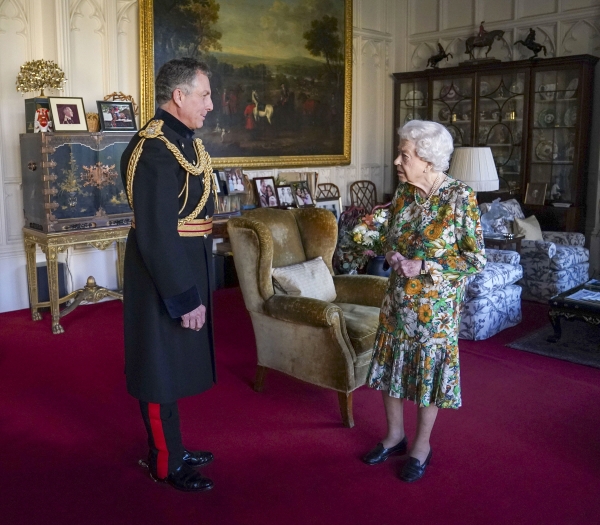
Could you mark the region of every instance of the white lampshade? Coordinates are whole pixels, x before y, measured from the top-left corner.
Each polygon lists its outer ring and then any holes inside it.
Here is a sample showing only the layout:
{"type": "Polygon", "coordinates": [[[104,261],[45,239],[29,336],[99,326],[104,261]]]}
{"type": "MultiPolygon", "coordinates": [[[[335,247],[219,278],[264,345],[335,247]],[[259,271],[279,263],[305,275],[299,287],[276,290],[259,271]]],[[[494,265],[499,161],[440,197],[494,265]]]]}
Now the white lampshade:
{"type": "Polygon", "coordinates": [[[461,147],[455,149],[452,158],[448,174],[452,177],[465,183],[477,192],[499,190],[499,179],[492,153],[490,147],[461,147]]]}

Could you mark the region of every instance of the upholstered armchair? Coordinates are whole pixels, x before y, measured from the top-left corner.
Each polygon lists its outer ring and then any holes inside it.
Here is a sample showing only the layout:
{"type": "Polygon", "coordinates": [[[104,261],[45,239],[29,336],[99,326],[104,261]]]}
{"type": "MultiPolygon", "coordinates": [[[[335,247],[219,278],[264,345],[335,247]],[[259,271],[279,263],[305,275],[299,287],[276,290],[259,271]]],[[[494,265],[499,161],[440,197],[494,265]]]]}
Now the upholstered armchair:
{"type": "Polygon", "coordinates": [[[246,307],[250,314],[256,339],[258,365],[254,389],[261,392],[266,371],[273,369],[310,383],[337,391],[344,426],[354,426],[352,408],[352,392],[365,383],[370,363],[380,309],[388,279],[364,275],[334,275],[331,263],[337,240],[337,224],[334,215],[328,210],[313,208],[286,210],[262,208],[247,212],[241,217],[228,220],[228,229],[235,264],[246,307]],[[335,300],[331,302],[295,295],[276,294],[271,274],[274,268],[281,268],[315,259],[321,256],[335,285],[335,300]]]}
{"type": "MultiPolygon", "coordinates": [[[[541,231],[543,240],[522,240],[521,245],[521,263],[523,267],[524,276],[520,283],[523,289],[522,298],[542,302],[548,301],[551,297],[585,282],[589,279],[589,250],[584,247],[585,239],[584,234],[573,232],[557,232],[541,231]]],[[[505,233],[513,231],[512,221],[516,218],[525,220],[525,216],[519,204],[514,198],[500,203],[512,218],[508,221],[502,221],[495,227],[496,233],[505,233]]],[[[490,203],[481,203],[480,208],[482,214],[489,211],[490,203]]]]}
{"type": "Polygon", "coordinates": [[[522,321],[521,298],[521,287],[515,284],[523,277],[523,270],[520,264],[520,254],[514,251],[486,249],[487,262],[484,271],[468,278],[465,288],[465,297],[461,307],[461,322],[458,336],[463,339],[476,340],[486,339],[509,327],[515,326],[522,321]]]}

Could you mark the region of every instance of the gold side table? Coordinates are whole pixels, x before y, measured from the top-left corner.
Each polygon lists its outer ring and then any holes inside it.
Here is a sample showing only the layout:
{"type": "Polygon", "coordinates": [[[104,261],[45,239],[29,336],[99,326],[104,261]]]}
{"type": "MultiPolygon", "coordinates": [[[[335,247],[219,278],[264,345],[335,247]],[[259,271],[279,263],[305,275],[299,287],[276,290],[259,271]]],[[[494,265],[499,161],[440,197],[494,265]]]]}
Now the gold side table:
{"type": "Polygon", "coordinates": [[[125,243],[130,227],[125,225],[119,227],[63,233],[45,233],[27,228],[23,229],[26,258],[29,295],[33,322],[42,319],[39,308],[50,307],[52,319],[52,334],[59,334],[65,332],[59,322],[60,318],[68,314],[82,302],[96,302],[106,297],[122,298],[125,243]],[[116,241],[118,258],[117,273],[118,291],[114,291],[98,286],[91,275],[88,279],[85,287],[74,291],[63,297],[59,297],[58,282],[58,253],[63,252],[69,247],[79,245],[88,245],[101,250],[105,250],[116,241]],[[46,254],[49,296],[50,300],[46,302],[38,302],[38,289],[36,267],[36,244],[46,254]],[[74,301],[61,311],[60,305],[70,300],[74,301]]]}

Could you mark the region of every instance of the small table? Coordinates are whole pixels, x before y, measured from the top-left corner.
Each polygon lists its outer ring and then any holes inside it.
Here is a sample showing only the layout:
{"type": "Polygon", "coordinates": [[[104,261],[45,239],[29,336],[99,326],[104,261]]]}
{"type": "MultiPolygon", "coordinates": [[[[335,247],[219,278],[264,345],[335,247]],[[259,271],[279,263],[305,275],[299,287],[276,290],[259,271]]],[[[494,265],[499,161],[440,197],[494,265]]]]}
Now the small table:
{"type": "Polygon", "coordinates": [[[59,322],[60,318],[66,315],[82,302],[96,302],[108,296],[121,299],[123,294],[119,291],[112,291],[97,285],[94,278],[90,275],[84,288],[78,289],[63,297],[59,297],[58,280],[58,253],[63,252],[69,247],[77,245],[87,245],[103,250],[116,241],[118,258],[117,273],[118,290],[122,290],[125,247],[125,243],[130,227],[130,225],[117,227],[64,233],[46,233],[27,228],[23,229],[27,269],[29,295],[32,319],[35,321],[42,320],[38,308],[50,307],[52,319],[52,334],[60,334],[65,331],[59,322]],[[36,269],[36,245],[40,245],[41,250],[46,254],[49,294],[50,300],[46,302],[38,302],[37,276],[36,269]],[[73,299],[71,304],[61,311],[59,305],[73,299]]]}
{"type": "Polygon", "coordinates": [[[521,241],[526,237],[523,235],[515,235],[511,238],[507,238],[502,236],[484,236],[484,244],[488,247],[496,246],[500,249],[504,249],[508,246],[514,244],[518,253],[520,253],[521,245],[521,241]]]}
{"type": "Polygon", "coordinates": [[[548,314],[555,333],[546,340],[553,343],[560,339],[562,334],[560,322],[562,316],[568,320],[581,319],[591,324],[600,325],[600,302],[596,303],[591,301],[586,301],[568,298],[579,290],[587,290],[600,292],[600,283],[594,279],[590,281],[566,291],[553,297],[549,301],[550,310],[548,314]]]}

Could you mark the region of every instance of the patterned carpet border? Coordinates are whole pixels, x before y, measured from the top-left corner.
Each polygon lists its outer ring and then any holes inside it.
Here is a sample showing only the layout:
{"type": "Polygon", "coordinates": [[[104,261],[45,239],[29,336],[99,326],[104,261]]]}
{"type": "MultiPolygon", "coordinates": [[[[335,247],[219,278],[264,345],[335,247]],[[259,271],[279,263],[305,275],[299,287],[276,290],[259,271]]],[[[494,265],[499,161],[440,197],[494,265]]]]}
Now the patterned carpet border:
{"type": "Polygon", "coordinates": [[[580,320],[569,321],[561,320],[562,336],[558,342],[554,343],[547,342],[547,338],[554,333],[549,323],[547,326],[505,345],[512,348],[592,367],[600,368],[600,326],[595,326],[580,320]]]}

